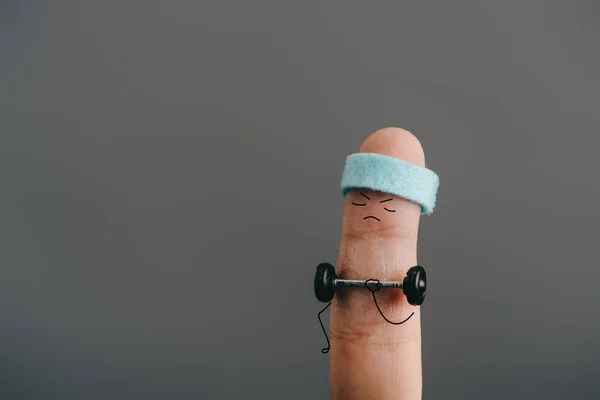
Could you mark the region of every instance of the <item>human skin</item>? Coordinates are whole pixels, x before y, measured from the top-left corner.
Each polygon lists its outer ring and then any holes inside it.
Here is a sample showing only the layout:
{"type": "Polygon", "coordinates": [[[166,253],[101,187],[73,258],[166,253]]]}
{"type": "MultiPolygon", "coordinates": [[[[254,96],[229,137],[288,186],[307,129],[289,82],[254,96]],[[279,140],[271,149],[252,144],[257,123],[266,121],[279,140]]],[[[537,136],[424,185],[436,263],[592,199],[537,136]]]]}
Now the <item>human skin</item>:
{"type": "MultiPolygon", "coordinates": [[[[375,292],[379,306],[387,319],[394,322],[404,320],[414,312],[411,318],[401,325],[391,325],[383,319],[376,307],[370,290],[355,288],[339,288],[332,302],[330,318],[330,377],[331,399],[336,400],[358,400],[367,399],[390,400],[420,400],[422,396],[421,327],[420,307],[409,304],[401,290],[379,290],[375,292]]],[[[402,281],[410,267],[417,265],[417,242],[421,207],[417,204],[393,195],[370,190],[352,189],[345,196],[341,238],[336,266],[336,273],[340,279],[370,279],[402,281]]],[[[360,152],[383,154],[401,159],[425,167],[424,153],[420,143],[414,135],[400,128],[384,128],[370,135],[360,147],[360,152]]]]}

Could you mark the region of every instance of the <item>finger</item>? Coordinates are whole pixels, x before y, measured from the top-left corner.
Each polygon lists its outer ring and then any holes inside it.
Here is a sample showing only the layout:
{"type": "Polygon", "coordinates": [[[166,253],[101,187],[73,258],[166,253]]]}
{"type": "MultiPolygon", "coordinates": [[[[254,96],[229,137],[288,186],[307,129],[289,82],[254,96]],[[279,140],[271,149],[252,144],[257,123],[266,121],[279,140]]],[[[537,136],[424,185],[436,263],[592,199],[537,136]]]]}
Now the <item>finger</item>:
{"type": "MultiPolygon", "coordinates": [[[[421,399],[422,386],[421,338],[420,308],[409,304],[401,290],[378,290],[374,292],[355,288],[339,288],[331,306],[330,323],[330,386],[333,399],[396,399],[406,400],[421,399]],[[414,313],[406,322],[400,325],[389,324],[376,308],[373,295],[386,318],[391,322],[402,321],[414,313]]],[[[402,281],[408,269],[417,264],[417,240],[421,205],[403,198],[378,191],[357,188],[348,190],[345,198],[341,240],[336,266],[337,278],[364,280],[373,279],[402,281]]],[[[425,166],[423,150],[417,138],[406,130],[395,128],[385,128],[370,135],[360,148],[360,153],[377,153],[401,159],[420,166],[425,166]]]]}

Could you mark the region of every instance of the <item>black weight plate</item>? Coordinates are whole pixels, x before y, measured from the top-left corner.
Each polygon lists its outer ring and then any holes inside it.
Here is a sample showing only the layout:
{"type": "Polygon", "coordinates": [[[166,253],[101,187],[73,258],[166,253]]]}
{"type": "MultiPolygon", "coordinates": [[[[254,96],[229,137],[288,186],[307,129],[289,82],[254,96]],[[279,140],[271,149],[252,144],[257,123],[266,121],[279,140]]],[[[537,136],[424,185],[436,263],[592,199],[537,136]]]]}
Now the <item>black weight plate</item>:
{"type": "Polygon", "coordinates": [[[420,266],[414,266],[409,269],[403,283],[403,291],[407,297],[407,301],[412,305],[421,305],[425,299],[427,282],[426,275],[424,268],[420,266]]]}
{"type": "Polygon", "coordinates": [[[314,281],[314,288],[315,294],[318,300],[322,302],[330,302],[333,298],[335,292],[334,281],[336,278],[335,272],[335,268],[330,264],[326,263],[322,263],[317,266],[316,273],[314,281]]]}

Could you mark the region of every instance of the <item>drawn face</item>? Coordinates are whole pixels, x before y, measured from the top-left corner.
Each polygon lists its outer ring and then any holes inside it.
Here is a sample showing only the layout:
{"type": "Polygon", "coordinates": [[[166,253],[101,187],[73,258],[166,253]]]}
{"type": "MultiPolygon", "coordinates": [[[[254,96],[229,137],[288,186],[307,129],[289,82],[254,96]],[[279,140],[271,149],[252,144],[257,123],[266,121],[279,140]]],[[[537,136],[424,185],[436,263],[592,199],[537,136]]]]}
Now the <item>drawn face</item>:
{"type": "Polygon", "coordinates": [[[420,212],[420,206],[406,199],[387,193],[363,189],[352,189],[347,192],[345,200],[345,209],[343,221],[344,229],[354,236],[385,237],[402,239],[417,240],[414,226],[419,224],[420,212]]]}
{"type": "MultiPolygon", "coordinates": [[[[362,202],[351,201],[352,205],[359,207],[363,207],[367,206],[366,200],[367,201],[371,202],[371,197],[366,194],[362,191],[359,191],[359,195],[363,197],[362,202]]],[[[385,199],[378,201],[379,204],[383,204],[381,208],[387,212],[394,212],[397,210],[391,209],[386,207],[386,203],[393,201],[393,196],[385,199]]],[[[381,219],[373,215],[366,215],[362,220],[373,219],[377,221],[381,223],[381,219]]],[[[377,199],[373,201],[377,204],[377,199]]],[[[372,212],[377,210],[374,210],[371,208],[372,212]]]]}

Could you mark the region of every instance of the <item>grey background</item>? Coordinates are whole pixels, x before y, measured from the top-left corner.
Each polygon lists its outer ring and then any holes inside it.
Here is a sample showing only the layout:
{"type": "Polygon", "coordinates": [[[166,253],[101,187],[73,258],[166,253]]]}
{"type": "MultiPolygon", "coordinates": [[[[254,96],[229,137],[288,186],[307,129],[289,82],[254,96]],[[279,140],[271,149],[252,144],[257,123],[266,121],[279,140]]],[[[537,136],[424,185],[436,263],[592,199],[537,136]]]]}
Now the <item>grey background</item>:
{"type": "Polygon", "coordinates": [[[600,81],[600,8],[594,1],[456,1],[452,2],[356,1],[100,1],[0,1],[0,399],[303,399],[328,397],[328,363],[320,351],[325,342],[315,314],[322,306],[311,292],[315,264],[336,259],[343,201],[337,189],[345,155],[356,151],[367,134],[386,126],[399,126],[414,131],[424,146],[429,167],[440,173],[441,184],[436,213],[422,219],[418,261],[428,269],[431,287],[423,309],[424,399],[597,399],[600,395],[600,346],[598,244],[600,81]]]}

